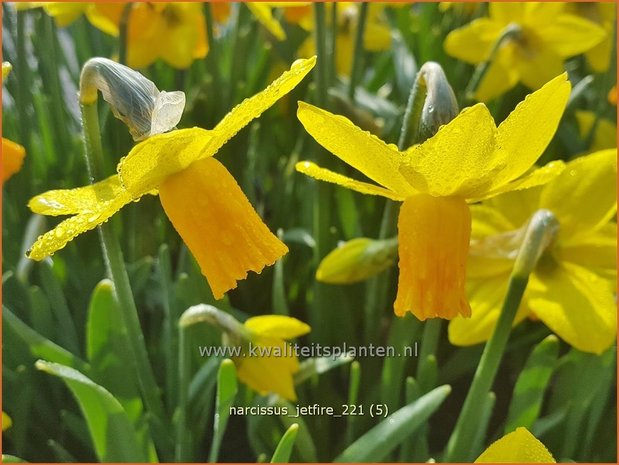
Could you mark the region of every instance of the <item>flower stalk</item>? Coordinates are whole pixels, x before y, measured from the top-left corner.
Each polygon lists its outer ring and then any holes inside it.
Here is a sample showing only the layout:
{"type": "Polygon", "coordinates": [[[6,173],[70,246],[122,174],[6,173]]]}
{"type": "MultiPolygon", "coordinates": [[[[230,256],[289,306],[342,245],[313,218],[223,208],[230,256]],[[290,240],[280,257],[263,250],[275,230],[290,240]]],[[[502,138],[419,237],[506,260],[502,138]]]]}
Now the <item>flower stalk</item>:
{"type": "Polygon", "coordinates": [[[469,450],[477,432],[477,424],[479,416],[479,406],[483,405],[495,379],[499,365],[503,356],[515,317],[528,283],[529,276],[543,253],[556,235],[558,224],[554,216],[550,211],[542,209],[536,212],[530,220],[510,277],[507,293],[504,300],[500,315],[493,333],[485,347],[468,393],[453,432],[448,443],[444,460],[445,462],[468,461],[474,458],[475,450],[469,450]]]}
{"type": "Polygon", "coordinates": [[[364,36],[369,4],[368,2],[361,2],[358,7],[359,11],[355,39],[353,61],[349,85],[349,92],[348,96],[351,102],[354,102],[355,98],[355,92],[360,76],[362,68],[364,49],[364,36]]]}

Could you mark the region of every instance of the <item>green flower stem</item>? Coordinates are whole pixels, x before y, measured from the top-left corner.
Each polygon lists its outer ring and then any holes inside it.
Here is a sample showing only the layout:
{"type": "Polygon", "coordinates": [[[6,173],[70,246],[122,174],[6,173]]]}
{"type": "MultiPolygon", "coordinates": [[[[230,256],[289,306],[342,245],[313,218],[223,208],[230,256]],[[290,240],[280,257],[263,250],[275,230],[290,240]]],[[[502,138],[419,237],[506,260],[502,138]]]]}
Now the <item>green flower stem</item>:
{"type": "Polygon", "coordinates": [[[515,39],[519,37],[522,31],[520,27],[516,24],[509,24],[502,32],[493,45],[490,53],[488,59],[477,66],[465,91],[465,95],[467,99],[474,99],[474,95],[482,79],[488,71],[490,65],[495,58],[500,48],[506,41],[515,39]]]}
{"type": "Polygon", "coordinates": [[[127,46],[128,26],[129,20],[133,6],[133,3],[129,2],[125,4],[122,12],[119,23],[119,56],[118,63],[125,65],[127,62],[127,46]]]}
{"type": "MultiPolygon", "coordinates": [[[[164,408],[159,394],[157,384],[148,357],[143,334],[141,328],[137,310],[132,293],[121,249],[110,224],[101,224],[99,228],[103,251],[109,275],[114,283],[115,293],[122,311],[121,313],[132,351],[127,355],[131,358],[131,362],[135,367],[137,376],[147,411],[157,419],[163,422],[164,416],[164,408]]],[[[81,105],[86,157],[92,183],[101,178],[103,171],[103,153],[101,141],[97,106],[96,102],[88,105],[81,105]]]]}
{"type": "MultiPolygon", "coordinates": [[[[220,84],[221,80],[218,64],[218,47],[215,41],[214,26],[214,21],[210,2],[204,2],[203,8],[206,25],[206,30],[209,49],[207,59],[212,76],[213,82],[213,88],[217,90],[222,89],[220,84]]],[[[217,107],[219,107],[219,92],[215,91],[213,95],[217,107]]]]}
{"type": "Polygon", "coordinates": [[[179,382],[178,405],[177,415],[175,419],[176,423],[176,437],[175,462],[185,462],[190,461],[189,453],[191,442],[191,434],[187,427],[187,417],[188,395],[190,383],[190,369],[188,349],[186,346],[186,336],[187,326],[179,324],[178,329],[178,364],[179,382]]]}
{"type": "Polygon", "coordinates": [[[318,58],[315,72],[317,93],[316,98],[318,106],[325,108],[327,103],[328,89],[327,79],[328,75],[328,57],[326,37],[326,23],[325,4],[318,2],[313,4],[315,20],[315,33],[314,37],[318,58]]]}
{"type": "Polygon", "coordinates": [[[359,6],[359,13],[355,38],[353,61],[349,85],[349,99],[354,103],[355,96],[355,92],[361,72],[364,52],[364,36],[369,4],[368,2],[362,2],[359,6]]]}
{"type": "Polygon", "coordinates": [[[546,210],[540,210],[533,215],[529,224],[510,277],[507,293],[494,331],[485,347],[468,393],[447,447],[443,462],[465,462],[473,459],[477,451],[471,450],[471,446],[474,442],[482,407],[487,402],[488,394],[492,386],[508,340],[515,317],[527,285],[529,277],[541,255],[555,236],[557,228],[557,223],[552,213],[546,210]]]}
{"type": "MultiPolygon", "coordinates": [[[[423,333],[419,355],[416,376],[417,380],[422,386],[426,386],[425,381],[428,370],[428,357],[435,354],[438,346],[439,338],[441,332],[442,320],[439,318],[434,318],[426,321],[423,326],[423,333]]],[[[435,387],[433,386],[428,386],[428,391],[435,387]]]]}
{"type": "Polygon", "coordinates": [[[17,51],[17,68],[13,71],[19,78],[21,85],[16,86],[17,90],[17,109],[19,125],[19,135],[20,139],[18,142],[25,147],[27,153],[31,153],[30,134],[30,130],[31,126],[28,114],[29,89],[31,89],[30,82],[30,70],[27,61],[26,43],[25,18],[28,13],[25,11],[18,11],[16,15],[16,23],[17,41],[16,45],[17,51]]]}

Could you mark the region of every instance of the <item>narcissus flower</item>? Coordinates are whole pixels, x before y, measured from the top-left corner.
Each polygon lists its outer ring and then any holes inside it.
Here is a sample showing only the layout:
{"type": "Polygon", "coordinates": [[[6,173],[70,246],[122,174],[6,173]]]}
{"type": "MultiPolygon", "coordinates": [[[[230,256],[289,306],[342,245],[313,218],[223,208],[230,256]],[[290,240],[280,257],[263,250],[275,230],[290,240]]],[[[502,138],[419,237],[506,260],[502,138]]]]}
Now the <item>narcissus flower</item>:
{"type": "Polygon", "coordinates": [[[487,340],[496,324],[518,243],[518,232],[537,209],[547,209],[553,213],[559,224],[558,235],[539,261],[531,277],[515,322],[519,323],[528,315],[534,315],[569,344],[582,351],[601,354],[616,341],[616,306],[615,302],[617,227],[614,221],[617,203],[617,153],[615,148],[578,158],[568,163],[564,172],[544,186],[499,196],[473,208],[473,238],[468,268],[472,314],[470,319],[454,319],[449,326],[449,339],[455,345],[469,345],[487,340]]]}
{"type": "Polygon", "coordinates": [[[543,444],[524,427],[519,427],[514,431],[502,437],[487,448],[475,461],[475,463],[556,463],[553,457],[543,444]]]}
{"type": "Polygon", "coordinates": [[[299,362],[292,348],[288,346],[286,341],[302,336],[310,332],[310,326],[294,318],[278,315],[267,315],[249,318],[243,325],[247,331],[249,342],[254,346],[255,356],[249,353],[242,357],[237,357],[233,359],[237,368],[237,373],[240,380],[262,394],[274,392],[291,401],[297,401],[293,376],[299,369],[299,362]]]}
{"type": "Polygon", "coordinates": [[[444,45],[446,52],[452,56],[471,64],[478,64],[493,58],[477,90],[475,97],[481,101],[488,101],[513,88],[519,81],[532,90],[537,89],[553,77],[564,71],[563,63],[564,59],[586,52],[602,42],[607,36],[605,30],[597,24],[572,14],[565,13],[565,4],[548,2],[532,3],[521,2],[517,3],[490,2],[489,7],[489,17],[480,18],[459,29],[454,30],[446,37],[444,45]],[[508,36],[502,42],[494,56],[490,56],[497,39],[509,31],[508,36]]]}
{"type": "Polygon", "coordinates": [[[547,182],[562,170],[562,163],[556,162],[527,174],[553,136],[566,104],[570,89],[566,75],[555,78],[538,91],[529,96],[497,127],[485,104],[478,104],[464,110],[449,123],[441,127],[433,137],[402,152],[357,127],[347,119],[302,102],[299,103],[298,116],[308,132],[324,147],[380,185],[376,185],[352,179],[320,167],[310,162],[301,162],[296,165],[297,170],[317,179],[334,183],[366,194],[377,195],[402,202],[398,220],[399,266],[400,271],[397,297],[393,307],[397,316],[401,316],[410,311],[420,319],[439,317],[451,319],[457,315],[470,316],[470,309],[465,293],[465,271],[471,225],[470,212],[467,202],[489,198],[505,192],[527,188],[547,182]]]}
{"type": "Polygon", "coordinates": [[[152,136],[137,144],[118,165],[118,174],[92,185],[75,189],[50,191],[35,197],[29,202],[29,207],[36,213],[47,215],[73,215],[39,238],[28,253],[30,258],[40,260],[62,248],[78,235],[106,221],[128,203],[139,200],[144,194],[158,194],[167,215],[197,260],[216,298],[221,298],[225,292],[236,287],[237,281],[245,278],[249,269],[258,273],[266,266],[273,263],[287,252],[287,247],[269,231],[249,202],[232,176],[221,163],[212,158],[221,147],[241,129],[293,89],[315,65],[315,58],[299,61],[263,91],[239,104],[212,130],[197,128],[182,129],[152,136]]]}

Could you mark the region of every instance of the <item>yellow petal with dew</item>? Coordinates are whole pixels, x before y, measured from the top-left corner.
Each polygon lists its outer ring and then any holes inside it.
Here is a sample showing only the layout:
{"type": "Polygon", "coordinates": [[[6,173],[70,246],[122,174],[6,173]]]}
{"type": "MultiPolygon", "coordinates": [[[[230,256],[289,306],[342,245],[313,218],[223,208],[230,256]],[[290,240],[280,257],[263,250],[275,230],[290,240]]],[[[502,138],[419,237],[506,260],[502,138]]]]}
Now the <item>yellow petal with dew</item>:
{"type": "Polygon", "coordinates": [[[246,2],[245,4],[257,19],[277,40],[282,41],[286,39],[286,35],[280,23],[273,17],[272,10],[272,6],[263,3],[253,2],[246,2]]]}
{"type": "Polygon", "coordinates": [[[388,198],[397,201],[403,201],[403,197],[385,188],[364,182],[355,180],[346,176],[342,175],[321,167],[312,162],[307,161],[299,162],[295,165],[296,170],[313,178],[322,181],[333,183],[361,193],[372,195],[376,195],[388,198]]]}
{"type": "Polygon", "coordinates": [[[544,256],[530,282],[528,293],[528,303],[531,311],[555,333],[569,344],[581,351],[600,354],[609,348],[616,340],[616,331],[617,317],[613,283],[600,277],[583,267],[568,263],[545,265],[544,256]]]}
{"type": "Polygon", "coordinates": [[[136,197],[157,188],[168,177],[186,169],[193,163],[199,160],[213,156],[215,152],[208,150],[213,138],[213,132],[196,127],[185,129],[175,130],[168,133],[155,135],[135,145],[126,157],[121,160],[118,166],[118,170],[122,185],[136,197]]]}
{"type": "Polygon", "coordinates": [[[221,299],[225,292],[237,287],[237,281],[247,278],[248,271],[260,273],[265,266],[272,264],[287,252],[288,248],[276,237],[272,234],[251,205],[232,176],[222,164],[212,157],[193,163],[189,168],[169,177],[160,187],[160,199],[166,213],[185,243],[196,259],[216,299],[221,299]]]}
{"type": "Polygon", "coordinates": [[[396,316],[404,316],[406,312],[411,312],[421,320],[437,317],[451,319],[459,315],[470,316],[470,308],[466,297],[465,286],[466,263],[469,247],[471,221],[469,208],[464,200],[456,197],[438,198],[423,194],[419,194],[406,199],[401,206],[398,223],[399,257],[399,276],[397,296],[394,306],[396,316]]]}
{"type": "Polygon", "coordinates": [[[543,444],[525,428],[519,427],[514,431],[506,435],[492,444],[478,457],[475,463],[556,463],[553,457],[543,444]]]}
{"type": "Polygon", "coordinates": [[[555,133],[569,97],[571,86],[565,73],[550,81],[540,89],[527,96],[524,101],[520,102],[505,120],[498,126],[498,133],[499,145],[505,150],[500,153],[504,158],[505,169],[498,174],[493,186],[498,187],[519,177],[531,168],[546,148],[555,133]]]}
{"type": "Polygon", "coordinates": [[[436,134],[422,144],[413,146],[404,153],[401,171],[410,185],[420,192],[427,193],[434,196],[443,196],[478,197],[486,191],[493,178],[502,167],[495,164],[496,136],[496,125],[485,104],[478,104],[464,110],[450,122],[440,128],[436,134]]]}
{"type": "Polygon", "coordinates": [[[564,172],[544,188],[540,200],[540,207],[551,210],[560,223],[560,233],[561,237],[571,238],[597,229],[605,224],[615,215],[617,207],[617,149],[609,149],[578,158],[568,163],[564,172]]]}
{"type": "Polygon", "coordinates": [[[303,336],[311,331],[310,326],[303,322],[295,318],[281,315],[261,315],[263,316],[250,317],[244,322],[244,326],[254,334],[261,337],[277,338],[287,340],[303,336]]]}
{"type": "Polygon", "coordinates": [[[27,253],[28,257],[38,261],[44,258],[52,255],[57,251],[65,247],[67,243],[74,239],[78,235],[93,229],[97,226],[105,222],[123,207],[135,199],[130,194],[122,189],[116,197],[96,203],[93,209],[86,212],[81,212],[63,221],[50,231],[40,236],[27,253]]]}
{"type": "Polygon", "coordinates": [[[479,18],[464,26],[449,33],[445,39],[444,46],[446,53],[468,63],[477,64],[487,60],[495,42],[501,33],[501,29],[499,25],[488,18],[479,18]]]}
{"type": "Polygon", "coordinates": [[[612,278],[617,275],[617,224],[612,221],[594,232],[574,239],[571,237],[561,238],[553,248],[553,254],[559,262],[566,261],[579,265],[588,269],[598,274],[612,278]]]}
{"type": "Polygon", "coordinates": [[[547,22],[541,27],[536,29],[536,33],[544,43],[544,45],[550,48],[561,57],[566,58],[581,54],[597,45],[607,37],[606,31],[600,26],[590,21],[571,14],[564,13],[555,17],[553,21],[547,22]]]}
{"type": "Polygon", "coordinates": [[[486,71],[474,95],[475,99],[482,102],[490,101],[513,88],[519,81],[520,77],[517,66],[515,66],[517,54],[517,47],[515,43],[511,42],[505,42],[500,48],[490,62],[486,71]]]}
{"type": "MultiPolygon", "coordinates": [[[[471,318],[456,317],[449,323],[448,336],[451,344],[459,346],[469,346],[487,341],[493,332],[499,317],[507,291],[510,269],[508,268],[504,273],[480,280],[474,280],[467,287],[471,309],[471,318]]],[[[517,313],[512,326],[516,326],[527,316],[528,312],[525,306],[521,305],[517,313]]]]}
{"type": "Polygon", "coordinates": [[[540,168],[534,169],[528,174],[506,184],[504,184],[487,192],[482,196],[470,201],[478,201],[488,199],[506,193],[516,191],[529,190],[532,188],[545,185],[558,177],[565,169],[565,165],[560,159],[549,163],[540,168]]]}
{"type": "Polygon", "coordinates": [[[91,185],[72,189],[67,189],[51,190],[33,197],[29,202],[28,206],[34,213],[51,216],[66,215],[93,212],[101,209],[101,203],[110,202],[122,194],[124,190],[121,185],[118,175],[113,175],[104,180],[91,185]]]}
{"type": "Polygon", "coordinates": [[[541,88],[545,84],[557,76],[564,72],[563,59],[555,51],[548,47],[544,46],[539,46],[531,50],[522,53],[517,63],[520,80],[525,86],[532,90],[536,90],[541,88]]]}
{"type": "Polygon", "coordinates": [[[12,421],[10,417],[3,411],[2,412],[2,431],[6,431],[8,429],[12,426],[12,421]]]}
{"type": "Polygon", "coordinates": [[[217,125],[213,130],[213,140],[208,148],[214,153],[251,121],[259,116],[281,98],[295,88],[312,69],[315,65],[316,61],[316,56],[310,58],[297,60],[292,64],[291,68],[274,81],[265,89],[259,93],[251,97],[246,99],[231,110],[217,125]]]}
{"type": "Polygon", "coordinates": [[[399,172],[403,157],[394,145],[387,144],[377,137],[358,127],[345,117],[331,113],[304,102],[299,102],[297,116],[307,131],[317,142],[335,155],[379,184],[403,197],[413,194],[414,190],[399,172]]]}
{"type": "Polygon", "coordinates": [[[21,169],[25,156],[25,151],[24,147],[14,142],[4,138],[2,138],[2,180],[3,182],[7,180],[21,169]]]}
{"type": "Polygon", "coordinates": [[[270,339],[254,345],[258,356],[252,356],[248,353],[245,357],[235,357],[234,361],[237,368],[237,374],[240,380],[263,395],[272,392],[277,394],[290,401],[297,401],[296,391],[295,393],[293,376],[299,369],[298,361],[288,344],[280,339],[270,339]]]}

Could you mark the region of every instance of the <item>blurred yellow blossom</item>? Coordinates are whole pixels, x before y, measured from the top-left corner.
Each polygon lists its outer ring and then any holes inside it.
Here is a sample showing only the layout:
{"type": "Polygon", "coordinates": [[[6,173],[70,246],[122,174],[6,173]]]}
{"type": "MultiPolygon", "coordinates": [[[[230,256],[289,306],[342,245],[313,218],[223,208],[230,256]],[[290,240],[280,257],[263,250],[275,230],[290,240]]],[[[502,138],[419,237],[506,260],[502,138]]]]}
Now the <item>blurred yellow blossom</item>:
{"type": "Polygon", "coordinates": [[[481,103],[464,110],[429,139],[402,152],[395,147],[360,129],[347,119],[303,102],[299,103],[298,116],[305,128],[321,145],[377,183],[377,185],[355,180],[320,167],[310,162],[301,162],[296,165],[297,170],[317,179],[334,183],[366,194],[383,196],[403,203],[400,209],[398,225],[399,251],[399,284],[394,308],[396,315],[401,316],[410,311],[420,319],[439,317],[451,319],[458,315],[470,316],[470,308],[465,293],[465,272],[471,226],[470,211],[467,202],[493,197],[502,193],[543,184],[557,175],[563,168],[562,162],[554,162],[541,169],[528,173],[555,133],[570,92],[570,86],[565,74],[555,78],[538,91],[530,95],[497,127],[486,106],[481,103]]]}
{"type": "Polygon", "coordinates": [[[25,155],[25,150],[23,146],[2,137],[2,182],[6,181],[21,169],[25,155]]]}
{"type": "Polygon", "coordinates": [[[310,332],[310,326],[295,318],[279,315],[265,315],[249,318],[243,325],[248,332],[249,342],[254,345],[255,357],[248,352],[244,357],[237,357],[233,359],[237,368],[237,373],[240,380],[262,394],[274,392],[291,401],[297,400],[294,384],[293,376],[299,369],[299,363],[292,347],[289,347],[286,341],[302,336],[310,332]]]}
{"type": "Polygon", "coordinates": [[[519,427],[514,431],[504,436],[489,446],[475,461],[475,463],[556,463],[553,457],[543,444],[524,427],[519,427]]]}
{"type": "Polygon", "coordinates": [[[6,431],[8,429],[12,426],[12,421],[10,417],[3,411],[2,412],[2,431],[6,431]]]}
{"type": "Polygon", "coordinates": [[[447,35],[444,45],[446,52],[450,55],[471,64],[479,64],[492,59],[476,91],[475,98],[481,101],[488,101],[506,92],[520,82],[532,90],[537,89],[552,78],[564,71],[563,61],[567,58],[586,52],[602,42],[607,36],[606,31],[599,25],[565,11],[565,4],[548,2],[533,3],[491,2],[489,6],[489,17],[478,18],[467,25],[451,32],[447,35]],[[501,43],[493,57],[490,56],[497,41],[507,32],[507,36],[501,43]]]}
{"type": "Polygon", "coordinates": [[[518,324],[528,315],[534,315],[569,344],[582,351],[601,354],[616,341],[616,306],[615,302],[617,227],[613,220],[616,212],[617,149],[610,149],[575,159],[567,164],[564,172],[544,186],[499,196],[473,208],[473,238],[468,266],[469,290],[472,312],[471,319],[454,319],[449,326],[449,339],[455,345],[469,345],[487,340],[495,326],[506,291],[515,253],[519,245],[519,232],[536,210],[547,209],[553,213],[559,224],[558,234],[530,277],[529,284],[514,324],[518,324]]]}
{"type": "Polygon", "coordinates": [[[607,71],[610,65],[613,49],[614,30],[616,19],[616,2],[568,2],[566,10],[599,25],[606,31],[606,37],[597,45],[585,52],[585,56],[592,70],[599,73],[607,71]]]}
{"type": "Polygon", "coordinates": [[[616,124],[604,118],[599,118],[594,112],[578,110],[574,113],[578,124],[580,135],[585,140],[591,137],[591,141],[590,152],[616,147],[617,141],[617,128],[616,124]],[[593,134],[589,133],[593,130],[593,134]]]}
{"type": "Polygon", "coordinates": [[[181,129],[152,136],[134,146],[130,152],[118,165],[118,174],[92,185],[75,189],[50,191],[32,198],[28,206],[36,213],[47,215],[74,215],[37,239],[28,254],[31,259],[40,260],[62,248],[78,235],[94,228],[105,221],[130,202],[139,200],[143,195],[158,193],[166,213],[197,260],[212,289],[214,296],[219,299],[251,270],[259,273],[265,266],[273,263],[288,251],[287,247],[269,231],[249,202],[232,176],[221,163],[213,158],[216,152],[241,129],[293,89],[315,65],[315,58],[295,62],[292,67],[264,90],[239,104],[211,130],[197,128],[181,129]]]}

